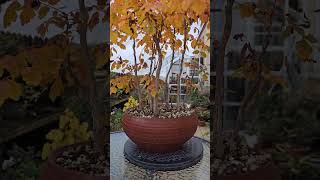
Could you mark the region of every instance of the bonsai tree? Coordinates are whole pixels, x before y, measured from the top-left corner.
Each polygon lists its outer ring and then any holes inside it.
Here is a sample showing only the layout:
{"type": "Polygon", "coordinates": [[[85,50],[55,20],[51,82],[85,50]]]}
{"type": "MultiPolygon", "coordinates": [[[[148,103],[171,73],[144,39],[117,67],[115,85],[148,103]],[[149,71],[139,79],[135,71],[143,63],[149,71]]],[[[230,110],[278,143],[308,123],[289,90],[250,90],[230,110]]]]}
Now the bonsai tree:
{"type": "Polygon", "coordinates": [[[163,89],[167,106],[169,101],[168,90],[168,81],[169,73],[173,65],[176,53],[181,53],[181,58],[179,58],[180,68],[178,75],[178,82],[177,107],[181,108],[180,91],[181,91],[180,84],[186,52],[189,50],[189,44],[196,49],[193,53],[205,56],[208,46],[202,41],[194,36],[190,31],[194,29],[194,33],[201,33],[198,28],[192,28],[196,24],[203,25],[208,23],[209,17],[209,1],[204,0],[198,1],[166,1],[166,0],[142,2],[143,1],[136,1],[126,2],[128,1],[115,0],[111,5],[111,17],[110,21],[111,27],[111,55],[118,53],[116,46],[123,49],[132,48],[133,52],[133,64],[126,59],[121,58],[113,60],[111,70],[121,69],[124,74],[110,81],[110,94],[116,93],[118,89],[128,92],[134,89],[138,95],[139,103],[139,109],[149,107],[155,117],[159,115],[159,106],[160,90],[163,89]],[[170,64],[169,70],[166,74],[164,84],[160,79],[164,58],[168,51],[171,53],[170,64]],[[143,48],[141,55],[137,54],[137,48],[143,48]],[[128,41],[132,43],[132,47],[125,46],[128,41]],[[143,69],[146,73],[138,74],[143,69]]]}
{"type": "Polygon", "coordinates": [[[87,37],[87,30],[93,30],[98,23],[108,21],[108,11],[107,2],[103,0],[99,0],[95,1],[89,5],[83,0],[78,1],[79,8],[66,12],[59,8],[59,4],[60,0],[27,0],[23,2],[15,0],[10,2],[8,7],[4,10],[3,25],[6,28],[19,20],[22,26],[26,25],[34,19],[38,19],[42,22],[36,30],[39,35],[45,37],[50,27],[53,26],[61,30],[54,37],[50,38],[46,44],[41,47],[32,47],[28,49],[22,49],[15,55],[6,55],[1,57],[0,66],[0,85],[1,89],[0,106],[8,99],[18,100],[23,92],[21,85],[25,83],[32,86],[42,86],[50,88],[49,96],[52,101],[63,95],[64,90],[70,87],[76,87],[81,98],[90,105],[93,122],[93,139],[95,150],[104,156],[107,137],[106,132],[107,127],[104,105],[98,95],[95,77],[95,70],[102,67],[107,61],[108,50],[105,44],[101,44],[92,49],[88,48],[87,37]],[[74,42],[74,33],[79,34],[80,44],[79,48],[74,42]],[[82,54],[77,53],[81,51],[82,54]]]}

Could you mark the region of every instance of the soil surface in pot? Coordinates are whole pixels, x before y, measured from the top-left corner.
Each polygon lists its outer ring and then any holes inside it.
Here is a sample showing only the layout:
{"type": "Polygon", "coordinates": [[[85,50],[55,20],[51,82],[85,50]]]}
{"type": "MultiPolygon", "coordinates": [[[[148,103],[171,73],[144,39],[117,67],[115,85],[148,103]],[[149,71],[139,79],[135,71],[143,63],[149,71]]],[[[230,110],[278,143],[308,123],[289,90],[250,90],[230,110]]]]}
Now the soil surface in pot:
{"type": "MultiPolygon", "coordinates": [[[[230,175],[243,174],[248,173],[248,172],[257,170],[259,168],[264,167],[271,163],[272,162],[271,155],[267,153],[253,149],[246,145],[245,140],[242,140],[244,141],[234,143],[234,147],[235,147],[232,151],[228,151],[223,158],[218,158],[214,156],[213,156],[211,161],[213,162],[211,168],[212,171],[214,175],[230,175]]],[[[225,147],[226,150],[230,150],[230,146],[228,143],[224,143],[225,147]]]]}
{"type": "MultiPolygon", "coordinates": [[[[189,116],[194,112],[195,112],[194,110],[189,108],[185,106],[183,106],[179,108],[172,106],[168,107],[161,105],[163,106],[159,106],[159,114],[158,118],[176,118],[185,116],[189,116]]],[[[132,108],[127,110],[127,113],[133,116],[138,117],[150,118],[154,117],[154,115],[152,111],[149,107],[144,107],[140,110],[136,108],[132,108]]]]}
{"type": "Polygon", "coordinates": [[[84,173],[86,174],[102,176],[107,176],[107,159],[102,156],[97,155],[97,154],[93,149],[92,145],[86,145],[81,145],[69,148],[64,151],[61,155],[56,158],[56,163],[61,166],[67,169],[84,173]]]}

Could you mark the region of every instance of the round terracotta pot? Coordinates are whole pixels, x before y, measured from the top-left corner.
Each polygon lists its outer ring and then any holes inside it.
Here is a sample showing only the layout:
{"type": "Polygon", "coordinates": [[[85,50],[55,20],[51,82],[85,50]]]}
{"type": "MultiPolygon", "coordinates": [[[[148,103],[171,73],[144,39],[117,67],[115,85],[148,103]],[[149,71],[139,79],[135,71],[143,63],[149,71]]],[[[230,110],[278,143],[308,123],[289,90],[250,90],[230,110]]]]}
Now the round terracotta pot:
{"type": "Polygon", "coordinates": [[[245,173],[236,175],[220,176],[213,176],[212,179],[217,180],[281,180],[281,177],[280,172],[278,168],[273,165],[275,164],[269,164],[269,165],[259,168],[254,171],[252,171],[245,173]]]}
{"type": "Polygon", "coordinates": [[[154,117],[150,118],[134,117],[126,113],[125,112],[122,123],[124,131],[131,140],[140,148],[145,151],[150,152],[164,153],[171,152],[175,151],[181,148],[183,144],[189,140],[195,133],[198,125],[198,119],[195,113],[189,116],[180,117],[176,118],[160,118],[154,117]]]}
{"type": "MultiPolygon", "coordinates": [[[[64,151],[69,148],[72,147],[80,145],[81,144],[73,144],[75,145],[66,146],[52,153],[49,157],[47,161],[47,162],[42,169],[39,179],[40,180],[106,180],[111,178],[108,176],[95,176],[75,171],[70,170],[62,167],[55,163],[56,158],[64,151]]],[[[80,143],[83,144],[85,143],[80,143]]]]}

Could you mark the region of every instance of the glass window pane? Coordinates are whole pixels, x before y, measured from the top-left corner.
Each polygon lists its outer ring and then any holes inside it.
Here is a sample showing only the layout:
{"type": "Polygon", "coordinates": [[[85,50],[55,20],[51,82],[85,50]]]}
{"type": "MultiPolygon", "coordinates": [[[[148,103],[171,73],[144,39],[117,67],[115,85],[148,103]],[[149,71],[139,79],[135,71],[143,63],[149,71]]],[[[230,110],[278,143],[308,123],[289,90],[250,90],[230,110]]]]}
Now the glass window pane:
{"type": "Polygon", "coordinates": [[[244,95],[245,89],[245,83],[244,79],[229,77],[227,77],[227,81],[226,96],[226,101],[235,102],[240,102],[242,99],[244,95]]]}

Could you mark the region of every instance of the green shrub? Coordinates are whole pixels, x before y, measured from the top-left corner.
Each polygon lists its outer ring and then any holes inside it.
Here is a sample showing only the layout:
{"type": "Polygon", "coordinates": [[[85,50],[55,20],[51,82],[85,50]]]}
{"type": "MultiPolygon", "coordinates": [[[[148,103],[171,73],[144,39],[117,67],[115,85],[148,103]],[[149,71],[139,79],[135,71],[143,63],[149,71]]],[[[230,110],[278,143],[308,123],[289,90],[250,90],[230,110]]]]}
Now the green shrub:
{"type": "Polygon", "coordinates": [[[191,105],[191,107],[202,107],[206,108],[208,107],[210,103],[209,99],[209,95],[208,94],[204,94],[200,93],[198,89],[191,89],[188,93],[188,101],[191,105]]]}
{"type": "Polygon", "coordinates": [[[111,131],[118,131],[122,130],[122,121],[123,111],[121,109],[118,109],[114,110],[111,116],[111,120],[110,124],[111,128],[111,131]]]}
{"type": "Polygon", "coordinates": [[[258,118],[251,126],[256,133],[261,136],[266,137],[270,140],[274,142],[287,142],[295,144],[304,145],[309,145],[320,139],[320,110],[319,101],[315,99],[311,99],[304,96],[304,95],[294,93],[290,94],[276,94],[264,96],[258,99],[258,118]]]}
{"type": "Polygon", "coordinates": [[[41,153],[36,151],[33,147],[28,147],[26,150],[16,145],[12,148],[12,149],[8,151],[8,155],[12,158],[9,161],[13,162],[13,165],[7,167],[1,171],[0,175],[1,179],[6,179],[11,180],[9,179],[22,180],[37,180],[40,172],[40,168],[43,162],[41,159],[41,153]]]}

